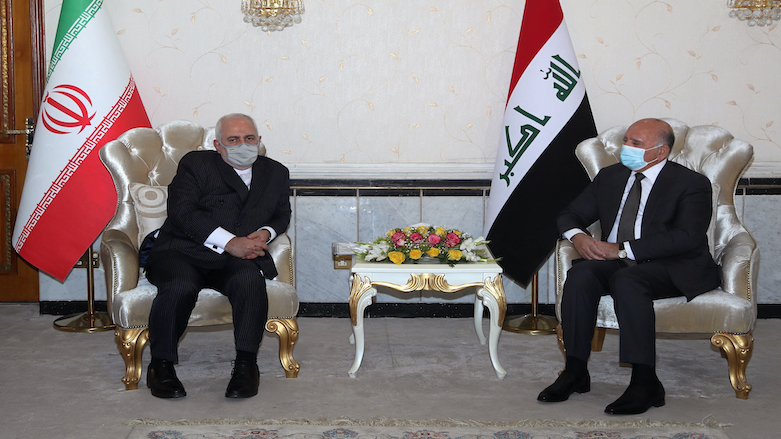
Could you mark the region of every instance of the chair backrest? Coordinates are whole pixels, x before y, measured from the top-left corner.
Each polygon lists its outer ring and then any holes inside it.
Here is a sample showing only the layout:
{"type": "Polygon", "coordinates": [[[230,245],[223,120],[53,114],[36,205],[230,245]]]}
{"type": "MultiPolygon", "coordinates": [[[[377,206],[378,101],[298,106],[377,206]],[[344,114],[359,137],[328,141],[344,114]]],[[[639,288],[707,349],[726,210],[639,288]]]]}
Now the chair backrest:
{"type": "MultiPolygon", "coordinates": [[[[161,125],[155,129],[143,128],[132,129],[102,147],[99,153],[101,159],[113,179],[117,195],[117,206],[115,214],[104,230],[101,248],[101,257],[105,271],[109,296],[136,286],[138,279],[138,249],[144,234],[139,232],[139,218],[130,188],[133,183],[151,186],[167,187],[175,176],[180,159],[189,152],[196,150],[213,150],[214,128],[207,129],[188,121],[173,121],[161,125]],[[121,240],[128,249],[122,256],[107,257],[104,253],[104,242],[121,240]]],[[[286,236],[282,239],[277,239],[270,250],[280,272],[279,280],[295,285],[290,240],[286,236]]],[[[161,224],[165,217],[165,204],[160,207],[159,218],[161,224]]],[[[111,252],[110,246],[106,245],[105,252],[111,252]]],[[[265,147],[261,146],[261,154],[265,155],[265,147]]],[[[107,299],[111,307],[111,296],[107,299]]]]}
{"type": "MultiPolygon", "coordinates": [[[[685,166],[707,176],[715,187],[714,218],[708,233],[714,260],[721,265],[725,246],[736,235],[744,233],[750,235],[735,211],[734,194],[740,177],[753,161],[753,147],[746,142],[735,138],[727,131],[717,126],[701,126],[689,127],[679,120],[664,118],[673,129],[676,139],[669,156],[670,160],[685,166]]],[[[628,126],[619,126],[608,129],[597,136],[581,142],[576,149],[576,155],[592,180],[602,168],[619,162],[623,138],[628,126]]],[[[723,284],[724,290],[751,299],[750,291],[743,291],[751,286],[740,287],[723,284]]]]}
{"type": "MultiPolygon", "coordinates": [[[[144,128],[132,129],[124,133],[117,139],[106,144],[100,151],[100,157],[111,175],[117,192],[117,211],[105,229],[116,229],[124,232],[131,237],[136,237],[139,233],[134,205],[129,188],[130,184],[135,183],[156,186],[167,186],[175,176],[179,161],[186,153],[195,150],[214,149],[212,143],[215,132],[188,121],[173,121],[162,125],[154,129],[144,128]]],[[[135,241],[136,249],[141,242],[135,241]]]]}

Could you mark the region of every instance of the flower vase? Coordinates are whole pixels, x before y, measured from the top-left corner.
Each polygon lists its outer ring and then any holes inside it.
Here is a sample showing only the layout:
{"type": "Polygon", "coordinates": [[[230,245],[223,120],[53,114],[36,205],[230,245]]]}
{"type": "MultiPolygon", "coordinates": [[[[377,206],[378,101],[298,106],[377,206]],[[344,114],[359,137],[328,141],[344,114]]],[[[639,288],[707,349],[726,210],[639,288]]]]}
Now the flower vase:
{"type": "Polygon", "coordinates": [[[440,259],[427,256],[424,255],[417,260],[416,259],[415,263],[420,264],[437,264],[441,263],[440,259]]]}

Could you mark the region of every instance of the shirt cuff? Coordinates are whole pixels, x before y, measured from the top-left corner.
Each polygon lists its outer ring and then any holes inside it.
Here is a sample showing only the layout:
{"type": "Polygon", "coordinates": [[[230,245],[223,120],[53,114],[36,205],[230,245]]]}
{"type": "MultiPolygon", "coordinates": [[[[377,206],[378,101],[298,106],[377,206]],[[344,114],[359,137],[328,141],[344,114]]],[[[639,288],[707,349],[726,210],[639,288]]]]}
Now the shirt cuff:
{"type": "Polygon", "coordinates": [[[587,233],[578,228],[573,228],[563,233],[562,236],[571,242],[571,238],[577,234],[579,233],[583,233],[587,235],[589,235],[587,233]]]}
{"type": "Polygon", "coordinates": [[[209,236],[204,243],[206,247],[219,254],[223,253],[228,242],[236,236],[221,227],[217,227],[209,236]]]}
{"type": "Polygon", "coordinates": [[[269,226],[264,226],[259,229],[260,230],[265,230],[269,231],[270,235],[269,240],[268,238],[267,244],[274,240],[277,236],[277,234],[274,229],[269,226]]]}

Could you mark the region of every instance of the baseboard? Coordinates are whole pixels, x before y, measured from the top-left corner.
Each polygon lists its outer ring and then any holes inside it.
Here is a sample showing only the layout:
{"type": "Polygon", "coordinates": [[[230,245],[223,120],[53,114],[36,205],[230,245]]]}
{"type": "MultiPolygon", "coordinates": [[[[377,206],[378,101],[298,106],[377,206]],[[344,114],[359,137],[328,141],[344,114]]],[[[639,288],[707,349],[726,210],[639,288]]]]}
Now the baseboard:
{"type": "MultiPolygon", "coordinates": [[[[41,315],[66,315],[77,314],[85,312],[88,310],[88,306],[87,301],[41,301],[39,304],[39,310],[41,315]]],[[[94,301],[94,310],[97,312],[107,312],[107,301],[94,301]]]]}
{"type": "MultiPolygon", "coordinates": [[[[408,318],[418,317],[441,318],[467,318],[473,316],[473,303],[426,303],[420,304],[398,303],[376,303],[367,308],[367,317],[385,317],[408,318]]],[[[299,307],[299,317],[321,317],[346,318],[350,317],[348,303],[301,303],[299,307]]],[[[81,313],[87,311],[87,301],[41,301],[39,305],[40,313],[46,315],[68,315],[81,313]]],[[[781,304],[758,304],[758,318],[781,318],[781,304]]],[[[531,314],[532,310],[531,304],[507,304],[507,316],[531,314]]],[[[539,304],[538,313],[542,315],[554,315],[554,304],[539,304]]],[[[96,301],[94,305],[95,311],[102,312],[107,312],[107,301],[96,301]]]]}

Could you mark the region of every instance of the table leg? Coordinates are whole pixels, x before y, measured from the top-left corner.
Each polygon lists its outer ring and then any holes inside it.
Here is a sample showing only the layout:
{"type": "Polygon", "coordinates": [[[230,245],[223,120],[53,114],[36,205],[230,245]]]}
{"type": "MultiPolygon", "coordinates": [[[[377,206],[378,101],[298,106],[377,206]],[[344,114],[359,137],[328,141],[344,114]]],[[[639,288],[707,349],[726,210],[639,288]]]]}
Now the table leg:
{"type": "Polygon", "coordinates": [[[482,322],[484,306],[479,296],[476,293],[475,297],[474,308],[474,324],[478,339],[481,345],[485,345],[487,340],[484,334],[482,326],[482,322]]]}
{"type": "Polygon", "coordinates": [[[501,331],[502,320],[506,311],[506,302],[504,302],[504,292],[501,284],[501,280],[490,282],[488,278],[484,287],[478,289],[476,295],[482,299],[483,305],[488,307],[490,315],[489,334],[489,354],[498,378],[501,379],[505,377],[507,373],[499,362],[498,355],[498,342],[501,331]]]}
{"type": "Polygon", "coordinates": [[[372,302],[372,298],[377,295],[377,290],[371,286],[371,281],[367,278],[361,279],[360,276],[354,276],[352,283],[349,304],[350,312],[353,325],[353,333],[351,337],[351,343],[355,343],[356,352],[354,361],[347,374],[354,379],[360,366],[362,361],[364,350],[364,334],[363,327],[364,311],[372,302]]]}

